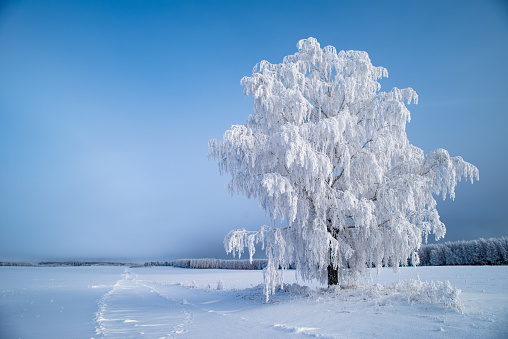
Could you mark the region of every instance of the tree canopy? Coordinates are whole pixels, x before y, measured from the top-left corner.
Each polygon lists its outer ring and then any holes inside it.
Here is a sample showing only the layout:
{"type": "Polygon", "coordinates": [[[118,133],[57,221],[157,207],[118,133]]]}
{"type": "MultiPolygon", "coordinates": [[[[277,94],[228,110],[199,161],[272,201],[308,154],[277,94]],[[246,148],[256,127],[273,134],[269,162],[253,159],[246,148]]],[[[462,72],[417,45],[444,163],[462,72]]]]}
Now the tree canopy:
{"type": "Polygon", "coordinates": [[[226,251],[241,255],[246,247],[252,259],[256,243],[261,242],[269,260],[264,275],[267,297],[283,279],[283,270],[291,265],[304,280],[316,279],[332,284],[351,285],[361,276],[369,276],[368,267],[390,265],[396,269],[410,258],[415,265],[418,261],[417,250],[431,232],[439,239],[445,235],[446,230],[438,215],[434,194],[454,199],[456,186],[462,177],[472,181],[480,177],[477,168],[458,157],[451,157],[445,149],[438,149],[426,155],[421,149],[410,144],[405,129],[411,115],[405,104],[417,103],[418,97],[413,88],[395,89],[384,93],[378,80],[389,75],[385,68],[373,66],[366,51],[338,51],[330,45],[322,49],[315,38],[298,41],[298,51],[276,65],[263,60],[254,67],[253,74],[241,80],[246,95],[252,95],[254,102],[254,112],[243,125],[233,125],[224,135],[222,140],[209,140],[209,155],[217,161],[221,173],[231,174],[228,190],[256,199],[275,221],[285,221],[286,227],[262,226],[260,231],[233,230],[224,239],[226,251]]]}

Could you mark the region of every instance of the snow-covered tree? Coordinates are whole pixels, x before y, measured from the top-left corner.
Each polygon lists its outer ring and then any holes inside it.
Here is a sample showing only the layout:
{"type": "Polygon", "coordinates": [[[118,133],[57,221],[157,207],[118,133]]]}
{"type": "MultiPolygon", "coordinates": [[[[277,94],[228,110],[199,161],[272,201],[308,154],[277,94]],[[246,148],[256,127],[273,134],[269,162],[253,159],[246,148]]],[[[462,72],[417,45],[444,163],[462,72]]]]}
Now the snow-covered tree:
{"type": "Polygon", "coordinates": [[[456,184],[463,177],[472,181],[479,176],[477,168],[458,157],[451,157],[445,149],[439,149],[427,155],[419,148],[410,144],[405,129],[411,115],[405,104],[417,103],[417,93],[410,88],[381,92],[378,79],[388,76],[386,69],[373,66],[366,51],[338,51],[330,45],[322,49],[315,38],[298,41],[298,53],[286,56],[280,65],[262,61],[254,67],[252,76],[241,79],[246,95],[253,95],[254,112],[243,125],[233,125],[224,135],[222,140],[209,140],[209,155],[217,161],[221,173],[230,173],[229,190],[258,200],[259,204],[269,212],[274,222],[284,220],[286,227],[262,226],[260,231],[233,230],[224,239],[226,251],[241,255],[247,247],[251,258],[259,241],[269,258],[264,273],[267,298],[283,280],[283,271],[291,265],[304,280],[317,279],[324,283],[348,285],[356,282],[359,276],[368,276],[368,267],[392,265],[396,269],[410,258],[413,265],[418,263],[417,252],[423,240],[431,232],[439,239],[445,235],[445,226],[440,220],[433,194],[454,198],[456,184]]]}

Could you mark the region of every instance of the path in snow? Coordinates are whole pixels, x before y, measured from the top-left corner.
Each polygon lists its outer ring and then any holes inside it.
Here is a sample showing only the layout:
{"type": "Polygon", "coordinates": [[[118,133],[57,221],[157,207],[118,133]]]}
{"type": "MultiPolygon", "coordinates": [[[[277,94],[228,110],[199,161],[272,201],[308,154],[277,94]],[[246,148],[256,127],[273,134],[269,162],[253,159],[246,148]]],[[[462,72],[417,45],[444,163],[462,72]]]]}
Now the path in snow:
{"type": "Polygon", "coordinates": [[[140,282],[137,275],[126,269],[126,272],[122,275],[122,279],[117,282],[113,289],[104,295],[99,304],[99,310],[97,314],[97,321],[98,325],[96,331],[99,336],[110,338],[137,338],[142,337],[155,338],[166,337],[172,334],[179,333],[188,316],[183,308],[173,300],[169,300],[154,291],[140,282]]]}
{"type": "MultiPolygon", "coordinates": [[[[127,270],[112,290],[103,296],[97,316],[97,334],[105,338],[269,338],[273,337],[282,338],[314,337],[325,338],[377,338],[381,337],[402,338],[420,337],[437,338],[504,338],[508,332],[507,319],[508,312],[505,275],[508,267],[465,267],[420,269],[416,271],[406,268],[398,278],[408,279],[418,272],[423,277],[437,280],[434,276],[448,276],[454,285],[468,289],[462,294],[465,310],[464,314],[446,308],[441,304],[418,303],[411,305],[401,295],[374,295],[368,290],[357,289],[332,292],[318,292],[295,285],[273,296],[269,303],[265,303],[262,288],[251,284],[257,284],[261,278],[261,271],[195,270],[161,267],[163,268],[138,268],[127,270]],[[482,302],[486,298],[488,304],[482,302]]],[[[288,274],[288,281],[293,282],[292,274],[288,274]]]]}
{"type": "Polygon", "coordinates": [[[195,283],[173,283],[145,280],[133,273],[134,270],[126,270],[113,289],[104,295],[99,303],[99,310],[97,314],[97,335],[103,338],[171,338],[175,337],[196,338],[229,338],[233,337],[260,338],[277,337],[279,338],[305,336],[317,337],[312,332],[315,328],[286,325],[252,317],[252,312],[257,312],[257,306],[263,306],[262,299],[264,297],[260,288],[256,288],[253,296],[249,290],[232,292],[199,288],[195,283]]]}

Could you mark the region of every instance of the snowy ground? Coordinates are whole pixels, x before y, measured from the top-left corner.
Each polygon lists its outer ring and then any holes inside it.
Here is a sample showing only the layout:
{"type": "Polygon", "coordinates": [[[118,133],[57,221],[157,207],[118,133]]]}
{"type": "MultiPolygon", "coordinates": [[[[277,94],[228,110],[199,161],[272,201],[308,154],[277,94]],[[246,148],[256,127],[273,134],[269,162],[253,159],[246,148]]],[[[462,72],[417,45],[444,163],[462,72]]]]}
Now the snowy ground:
{"type": "MultiPolygon", "coordinates": [[[[326,338],[406,338],[415,337],[444,338],[508,338],[508,266],[478,267],[433,267],[403,268],[398,276],[385,269],[378,279],[373,271],[373,284],[377,283],[390,285],[399,280],[417,279],[439,281],[449,280],[454,287],[461,289],[462,313],[446,307],[443,303],[427,303],[424,298],[408,303],[406,294],[380,287],[335,291],[322,290],[316,285],[305,288],[303,283],[292,285],[274,295],[268,303],[264,302],[261,271],[197,270],[166,267],[136,268],[114,267],[69,267],[53,268],[23,267],[0,267],[0,338],[231,338],[313,337],[326,338]]],[[[286,281],[290,284],[296,282],[293,272],[289,270],[286,274],[286,281]]]]}

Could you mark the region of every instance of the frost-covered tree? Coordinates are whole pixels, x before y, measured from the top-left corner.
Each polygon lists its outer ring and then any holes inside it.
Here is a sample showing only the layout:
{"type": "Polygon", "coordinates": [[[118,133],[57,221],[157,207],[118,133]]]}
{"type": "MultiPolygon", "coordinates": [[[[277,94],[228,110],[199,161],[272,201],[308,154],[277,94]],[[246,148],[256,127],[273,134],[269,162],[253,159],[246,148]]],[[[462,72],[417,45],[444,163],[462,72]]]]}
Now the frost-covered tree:
{"type": "Polygon", "coordinates": [[[288,56],[279,65],[263,61],[256,65],[251,76],[241,79],[247,95],[253,95],[254,112],[243,125],[233,125],[224,135],[222,140],[209,140],[209,153],[218,163],[220,172],[232,175],[228,190],[256,199],[275,221],[285,220],[286,227],[266,226],[254,232],[243,229],[231,231],[225,238],[225,251],[240,255],[248,247],[251,259],[257,242],[261,242],[268,258],[264,273],[267,298],[283,280],[283,270],[291,265],[304,280],[317,279],[324,283],[347,285],[355,282],[359,276],[368,276],[368,267],[392,265],[396,269],[410,258],[413,265],[418,262],[417,251],[430,232],[438,239],[445,235],[445,225],[440,221],[433,194],[454,198],[456,184],[463,177],[472,181],[479,176],[477,168],[458,157],[451,157],[445,149],[439,149],[427,155],[419,148],[410,144],[405,129],[411,114],[404,103],[417,102],[417,93],[410,88],[381,92],[378,79],[388,76],[386,69],[373,66],[366,51],[338,51],[330,45],[322,49],[315,38],[298,41],[298,52],[288,56]]]}

